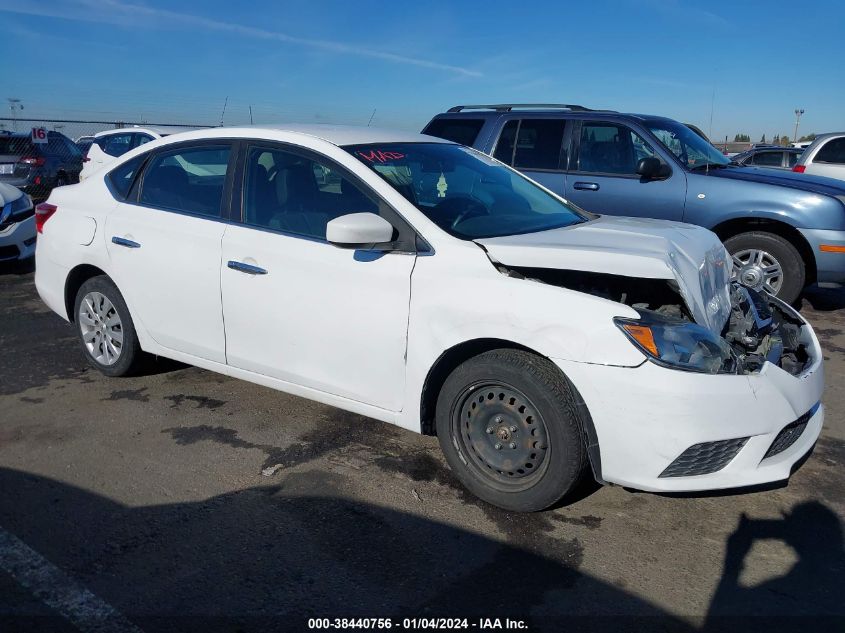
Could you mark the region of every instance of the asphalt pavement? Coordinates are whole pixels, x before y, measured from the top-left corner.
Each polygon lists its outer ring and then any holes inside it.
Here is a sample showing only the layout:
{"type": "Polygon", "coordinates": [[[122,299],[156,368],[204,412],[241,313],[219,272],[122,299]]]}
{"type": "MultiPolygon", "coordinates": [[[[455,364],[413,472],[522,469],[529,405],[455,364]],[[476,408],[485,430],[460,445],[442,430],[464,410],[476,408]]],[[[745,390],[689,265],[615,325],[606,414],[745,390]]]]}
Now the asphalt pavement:
{"type": "Polygon", "coordinates": [[[529,630],[758,630],[845,630],[845,555],[843,551],[845,427],[845,290],[811,290],[801,308],[823,340],[826,363],[826,425],[814,451],[787,485],[742,493],[666,496],[587,485],[565,506],[537,514],[511,514],[476,500],[459,485],[442,459],[436,439],[194,367],[162,362],[144,377],[109,379],[86,365],[72,328],[46,308],[36,294],[31,271],[5,267],[0,278],[0,631],[307,631],[309,618],[393,618],[394,631],[403,618],[466,617],[469,630],[496,630],[483,625],[507,618],[529,630]]]}

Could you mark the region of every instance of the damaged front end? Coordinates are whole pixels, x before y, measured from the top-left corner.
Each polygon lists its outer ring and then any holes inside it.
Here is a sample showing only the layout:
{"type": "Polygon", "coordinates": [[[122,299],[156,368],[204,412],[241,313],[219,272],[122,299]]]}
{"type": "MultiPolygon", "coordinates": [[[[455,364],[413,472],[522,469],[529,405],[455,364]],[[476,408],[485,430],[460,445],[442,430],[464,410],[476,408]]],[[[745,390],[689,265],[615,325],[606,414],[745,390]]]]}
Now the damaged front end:
{"type": "Polygon", "coordinates": [[[808,351],[810,340],[803,321],[784,303],[766,294],[762,294],[733,282],[729,284],[730,311],[721,330],[716,331],[697,322],[675,280],[638,278],[598,272],[529,268],[506,267],[499,264],[500,273],[567,288],[625,304],[637,311],[639,318],[616,318],[615,323],[622,331],[652,362],[672,368],[711,374],[757,374],[767,361],[793,375],[800,375],[811,361],[808,351]]]}

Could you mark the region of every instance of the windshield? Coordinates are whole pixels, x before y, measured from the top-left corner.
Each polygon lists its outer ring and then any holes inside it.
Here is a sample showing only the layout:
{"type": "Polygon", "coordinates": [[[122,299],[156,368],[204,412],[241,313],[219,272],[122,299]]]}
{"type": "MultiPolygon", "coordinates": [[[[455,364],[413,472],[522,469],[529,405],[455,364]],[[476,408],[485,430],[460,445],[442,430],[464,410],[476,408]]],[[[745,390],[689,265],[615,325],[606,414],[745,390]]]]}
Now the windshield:
{"type": "Polygon", "coordinates": [[[730,164],[730,160],[712,145],[683,124],[672,121],[659,120],[647,122],[649,129],[684,165],[691,169],[704,166],[722,166],[730,164]]]}
{"type": "Polygon", "coordinates": [[[378,174],[438,226],[454,236],[464,239],[476,239],[534,232],[563,227],[584,221],[585,217],[526,178],[481,153],[457,145],[437,143],[423,143],[405,144],[392,143],[388,144],[347,146],[343,148],[378,174]]]}

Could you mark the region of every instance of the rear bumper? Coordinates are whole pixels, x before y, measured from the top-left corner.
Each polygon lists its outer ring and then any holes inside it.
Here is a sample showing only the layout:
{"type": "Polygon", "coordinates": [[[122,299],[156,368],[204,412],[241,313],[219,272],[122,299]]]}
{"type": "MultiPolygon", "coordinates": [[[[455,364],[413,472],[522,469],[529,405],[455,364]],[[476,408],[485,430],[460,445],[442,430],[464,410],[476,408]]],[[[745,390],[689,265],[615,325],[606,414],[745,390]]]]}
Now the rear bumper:
{"type": "Polygon", "coordinates": [[[34,256],[36,248],[36,237],[35,220],[34,215],[10,226],[0,233],[0,261],[12,261],[22,259],[26,259],[34,256]]]}
{"type": "Polygon", "coordinates": [[[813,229],[799,229],[800,233],[805,237],[815,257],[817,272],[817,281],[821,283],[833,283],[840,284],[845,283],[845,252],[831,252],[821,250],[822,245],[845,248],[845,231],[813,229]]]}
{"type": "Polygon", "coordinates": [[[794,376],[771,364],[766,364],[758,375],[705,375],[664,368],[649,362],[635,368],[614,367],[559,360],[554,361],[579,390],[591,415],[596,430],[601,460],[601,477],[606,481],[642,490],[661,492],[705,491],[759,485],[788,479],[794,466],[813,446],[821,431],[825,409],[820,403],[824,382],[821,351],[814,333],[807,325],[804,335],[810,339],[814,362],[801,376],[794,376]],[[692,447],[704,444],[707,452],[713,443],[744,439],[739,449],[713,472],[680,476],[666,476],[667,469],[692,447]],[[806,421],[800,434],[782,451],[766,456],[783,429],[803,416],[806,421]]]}

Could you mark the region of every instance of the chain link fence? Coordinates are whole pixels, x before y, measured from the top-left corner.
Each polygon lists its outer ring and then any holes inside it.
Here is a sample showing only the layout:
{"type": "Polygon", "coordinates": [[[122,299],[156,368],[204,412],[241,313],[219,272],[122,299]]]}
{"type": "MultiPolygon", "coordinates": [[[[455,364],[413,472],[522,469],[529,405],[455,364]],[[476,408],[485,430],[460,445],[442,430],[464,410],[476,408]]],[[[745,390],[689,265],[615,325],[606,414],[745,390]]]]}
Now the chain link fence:
{"type": "Polygon", "coordinates": [[[60,119],[28,119],[9,117],[0,117],[0,132],[5,131],[19,133],[29,133],[32,128],[44,128],[50,131],[56,131],[75,141],[81,137],[90,136],[102,131],[125,128],[149,126],[159,128],[185,128],[189,127],[196,128],[214,127],[207,124],[199,124],[164,122],[136,122],[100,120],[60,119]]]}

